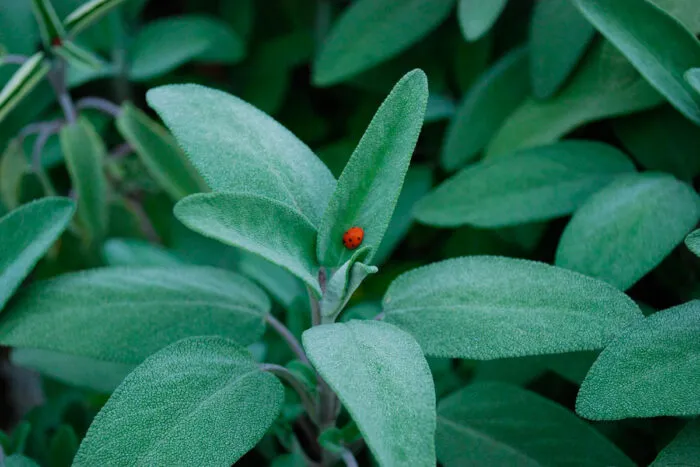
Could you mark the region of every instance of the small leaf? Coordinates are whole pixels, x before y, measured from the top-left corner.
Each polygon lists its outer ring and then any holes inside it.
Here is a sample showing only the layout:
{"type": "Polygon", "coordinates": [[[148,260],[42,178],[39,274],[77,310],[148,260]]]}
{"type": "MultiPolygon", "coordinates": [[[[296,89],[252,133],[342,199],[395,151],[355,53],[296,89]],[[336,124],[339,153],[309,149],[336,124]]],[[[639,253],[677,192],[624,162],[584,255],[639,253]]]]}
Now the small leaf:
{"type": "Polygon", "coordinates": [[[284,396],[283,387],[275,377],[259,370],[247,351],[230,341],[215,337],[196,337],[182,340],[149,357],[127,377],[95,418],[75,458],[73,466],[124,465],[136,463],[146,465],[231,465],[256,445],[274,421],[280,411],[284,396]]]}
{"type": "Polygon", "coordinates": [[[196,168],[214,191],[241,191],[243,180],[246,191],[278,201],[303,214],[315,225],[319,223],[335,185],[335,180],[327,168],[308,147],[272,118],[234,96],[218,91],[195,85],[176,85],[157,88],[149,91],[147,95],[148,102],[158,112],[196,168]]]}
{"type": "Polygon", "coordinates": [[[33,90],[48,73],[51,68],[43,52],[37,52],[28,59],[13,75],[0,92],[0,122],[16,107],[29,92],[33,90]]]}
{"type": "Polygon", "coordinates": [[[696,256],[700,257],[700,228],[690,233],[685,239],[685,243],[689,250],[695,254],[696,256]]]}
{"type": "Polygon", "coordinates": [[[556,253],[556,264],[608,282],[622,290],[626,290],[659,264],[685,237],[700,219],[700,199],[691,187],[665,174],[646,173],[624,176],[589,198],[586,202],[574,215],[562,234],[556,253]]]}
{"type": "Polygon", "coordinates": [[[0,342],[8,346],[40,349],[120,363],[139,363],[150,354],[182,338],[197,335],[219,335],[233,339],[245,346],[257,340],[264,332],[264,315],[270,311],[270,300],[256,285],[240,275],[214,268],[194,266],[108,268],[94,269],[65,275],[34,284],[16,298],[0,319],[0,342]]]}
{"type": "Polygon", "coordinates": [[[114,9],[126,0],[92,0],[83,4],[71,13],[65,18],[63,23],[69,35],[74,36],[89,26],[95,23],[113,9],[114,9]]]}
{"type": "Polygon", "coordinates": [[[529,93],[530,87],[527,81],[527,49],[521,48],[511,52],[494,64],[491,68],[481,75],[465,96],[447,130],[441,157],[441,165],[446,170],[452,171],[474,159],[487,144],[506,119],[523,101],[529,93]]]}
{"type": "Polygon", "coordinates": [[[626,466],[632,467],[636,464],[624,455],[618,448],[595,429],[561,406],[530,391],[500,383],[480,383],[470,385],[440,401],[438,408],[438,426],[436,440],[438,458],[445,467],[454,467],[468,465],[513,465],[533,467],[545,465],[570,465],[596,467],[603,465],[626,466]]]}
{"type": "Polygon", "coordinates": [[[476,41],[486,34],[491,28],[507,5],[508,0],[459,0],[457,12],[459,24],[463,35],[467,41],[476,41]]]}
{"type": "Polygon", "coordinates": [[[59,425],[51,439],[49,446],[49,454],[51,461],[51,467],[71,467],[73,459],[78,449],[79,443],[76,433],[70,425],[59,425]]]}
{"type": "Polygon", "coordinates": [[[174,138],[161,126],[151,119],[132,104],[128,103],[123,106],[122,111],[116,120],[117,128],[127,142],[131,144],[150,173],[164,190],[176,201],[188,195],[207,190],[206,185],[201,179],[183,152],[178,146],[174,138]]]}
{"type": "Polygon", "coordinates": [[[690,68],[700,63],[700,43],[692,32],[679,21],[652,2],[636,0],[574,0],[574,3],[589,21],[622,52],[641,74],[677,109],[693,122],[700,125],[700,95],[695,92],[684,79],[683,74],[690,68]],[[672,52],[666,44],[673,43],[672,52]],[[662,36],[665,40],[659,41],[662,36]]]}
{"type": "Polygon", "coordinates": [[[16,209],[0,219],[0,284],[0,311],[35,265],[61,234],[67,226],[75,210],[74,202],[66,198],[44,198],[16,209]]]}
{"type": "Polygon", "coordinates": [[[9,142],[0,160],[0,197],[2,201],[10,210],[20,205],[20,197],[21,183],[24,175],[31,172],[31,168],[28,163],[27,158],[18,140],[14,139],[9,142]]]}
{"type": "Polygon", "coordinates": [[[555,94],[572,72],[591,42],[595,34],[595,29],[577,9],[571,0],[548,0],[535,3],[532,19],[530,23],[530,68],[532,87],[535,97],[542,99],[549,98],[555,94]]]}
{"type": "Polygon", "coordinates": [[[419,41],[442,23],[451,12],[455,0],[407,0],[399,2],[392,0],[358,0],[345,10],[333,26],[313,64],[313,82],[319,86],[328,86],[342,82],[395,56],[419,41]]]}
{"type": "Polygon", "coordinates": [[[121,239],[113,238],[106,241],[103,246],[102,253],[106,263],[110,266],[174,266],[186,264],[186,262],[173,253],[160,246],[142,240],[130,239],[121,239]]]}
{"type": "Polygon", "coordinates": [[[99,242],[105,236],[108,226],[107,192],[108,185],[103,166],[106,155],[106,150],[103,141],[90,122],[84,118],[80,118],[76,123],[64,126],[60,133],[60,143],[78,200],[78,209],[77,214],[85,233],[88,242],[99,242]]]}
{"type": "Polygon", "coordinates": [[[363,263],[370,252],[369,247],[363,247],[355,251],[355,253],[348,261],[335,271],[329,279],[320,304],[322,317],[328,322],[334,322],[354,293],[361,284],[364,279],[370,274],[376,273],[378,269],[374,266],[369,266],[363,263]]]}
{"type": "Polygon", "coordinates": [[[448,227],[467,224],[479,227],[491,228],[509,226],[561,217],[574,211],[593,194],[610,183],[621,174],[634,171],[634,166],[625,155],[615,148],[598,142],[569,140],[546,146],[524,149],[511,154],[468,166],[431,192],[416,205],[415,215],[418,220],[429,225],[448,227]]]}
{"type": "Polygon", "coordinates": [[[376,321],[352,321],[312,327],[302,335],[303,344],[314,367],[336,393],[356,423],[372,453],[380,465],[434,466],[435,399],[434,386],[428,365],[418,345],[410,335],[391,325],[376,321]]]}
{"type": "Polygon", "coordinates": [[[42,40],[46,48],[52,47],[56,40],[60,40],[66,35],[65,30],[57,15],[51,0],[31,0],[32,10],[39,28],[42,40]]]}
{"type": "Polygon", "coordinates": [[[697,396],[697,389],[700,385],[700,348],[697,344],[700,337],[700,301],[692,301],[651,315],[612,341],[603,351],[593,365],[581,386],[576,403],[576,412],[583,417],[595,420],[614,420],[633,417],[681,416],[700,415],[700,400],[697,396]]]}
{"type": "Polygon", "coordinates": [[[427,355],[441,357],[466,358],[484,360],[500,358],[598,349],[604,346],[621,331],[642,318],[641,310],[627,296],[606,283],[563,269],[532,261],[486,256],[471,256],[447,260],[412,270],[399,276],[388,288],[383,301],[386,320],[409,332],[416,338],[427,355]]]}
{"type": "Polygon", "coordinates": [[[284,268],[301,279],[320,295],[321,292],[317,277],[318,269],[315,258],[315,246],[316,230],[306,217],[284,204],[265,197],[242,193],[213,193],[192,195],[182,200],[175,206],[174,215],[189,228],[205,236],[256,254],[284,268]]]}
{"type": "Polygon", "coordinates": [[[66,60],[69,65],[86,70],[94,72],[98,76],[108,68],[103,59],[91,51],[79,45],[73,41],[68,40],[64,40],[59,47],[52,48],[56,54],[66,60]]]}
{"type": "Polygon", "coordinates": [[[700,419],[696,419],[688,422],[681,432],[660,452],[650,467],[676,467],[680,466],[697,467],[700,463],[700,444],[697,443],[700,438],[700,419]]]}
{"type": "Polygon", "coordinates": [[[369,264],[375,251],[379,246],[391,219],[422,125],[428,96],[427,79],[423,71],[415,70],[405,75],[396,85],[377,111],[340,177],[320,224],[316,249],[320,264],[330,267],[337,267],[349,260],[353,253],[343,245],[342,236],[351,227],[357,226],[365,230],[362,245],[373,249],[363,261],[369,264]]]}
{"type": "Polygon", "coordinates": [[[692,86],[696,93],[700,94],[700,68],[692,68],[685,73],[685,78],[688,83],[692,86]]]}

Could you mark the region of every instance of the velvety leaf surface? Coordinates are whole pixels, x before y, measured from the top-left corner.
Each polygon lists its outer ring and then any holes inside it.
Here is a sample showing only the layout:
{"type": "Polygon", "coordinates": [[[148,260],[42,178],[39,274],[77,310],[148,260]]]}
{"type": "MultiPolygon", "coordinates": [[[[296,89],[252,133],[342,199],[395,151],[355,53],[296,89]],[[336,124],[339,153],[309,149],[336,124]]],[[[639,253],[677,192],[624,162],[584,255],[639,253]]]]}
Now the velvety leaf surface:
{"type": "Polygon", "coordinates": [[[70,199],[64,198],[51,197],[35,201],[19,208],[0,218],[0,276],[0,311],[35,265],[56,240],[68,225],[75,210],[75,205],[70,199]]]}
{"type": "Polygon", "coordinates": [[[353,253],[345,247],[342,241],[343,234],[352,227],[358,226],[365,231],[362,245],[372,249],[363,262],[370,263],[374,252],[379,246],[391,219],[422,126],[428,95],[427,78],[421,70],[415,70],[405,75],[396,85],[377,111],[342,173],[320,224],[317,245],[317,253],[320,264],[330,267],[337,267],[349,260],[353,253]]]}
{"type": "Polygon", "coordinates": [[[635,171],[634,166],[625,155],[615,148],[598,142],[569,140],[550,145],[519,150],[510,155],[487,160],[467,167],[437,187],[416,205],[414,214],[419,221],[434,226],[457,226],[466,224],[488,228],[501,227],[551,219],[569,214],[578,208],[594,193],[610,183],[621,174],[635,171]]]}
{"type": "Polygon", "coordinates": [[[499,383],[478,383],[470,385],[440,401],[438,408],[438,426],[436,440],[438,458],[445,467],[455,467],[467,465],[495,465],[541,466],[548,465],[597,467],[602,465],[631,466],[637,465],[624,455],[618,448],[595,429],[561,406],[532,392],[517,387],[499,383]]]}
{"type": "Polygon", "coordinates": [[[685,243],[689,250],[693,252],[696,256],[700,257],[700,228],[690,233],[686,238],[685,243]]]}
{"type": "Polygon", "coordinates": [[[594,420],[614,420],[633,417],[682,416],[700,415],[700,400],[696,391],[700,384],[700,301],[692,301],[687,303],[653,314],[616,338],[601,353],[581,386],[576,403],[576,410],[579,415],[594,420]]]}
{"type": "Polygon", "coordinates": [[[698,94],[700,94],[700,68],[692,68],[685,73],[685,78],[688,83],[693,87],[698,94]]]}
{"type": "Polygon", "coordinates": [[[417,340],[427,355],[443,357],[489,359],[598,349],[604,346],[618,333],[643,318],[641,311],[626,295],[604,282],[539,262],[491,256],[472,256],[447,260],[412,270],[401,275],[390,285],[384,297],[383,306],[388,321],[411,333],[417,340]]]}
{"type": "Polygon", "coordinates": [[[142,240],[130,239],[121,239],[113,238],[105,242],[102,249],[102,255],[107,265],[112,266],[176,266],[186,264],[184,260],[160,246],[142,240]]]}
{"type": "Polygon", "coordinates": [[[270,309],[269,299],[256,285],[239,275],[219,269],[195,266],[168,267],[161,268],[103,268],[68,274],[35,284],[19,295],[0,319],[0,342],[7,346],[43,349],[119,363],[139,363],[150,354],[182,338],[197,335],[219,335],[233,339],[245,346],[260,338],[264,330],[264,316],[270,309]]]}
{"type": "Polygon", "coordinates": [[[574,215],[562,234],[556,253],[556,264],[608,282],[622,290],[626,290],[659,264],[685,237],[697,223],[700,216],[700,199],[691,187],[668,175],[655,173],[645,173],[621,177],[617,180],[591,197],[574,215]]]}
{"type": "Polygon", "coordinates": [[[459,0],[457,12],[459,23],[462,33],[467,41],[476,41],[489,31],[500,15],[507,4],[507,0],[459,0]]]}
{"type": "Polygon", "coordinates": [[[683,429],[659,454],[655,460],[650,467],[676,467],[680,466],[695,467],[700,466],[700,419],[690,420],[683,429]]]}
{"type": "Polygon", "coordinates": [[[339,268],[335,271],[327,282],[320,304],[321,314],[323,318],[329,322],[333,322],[343,309],[353,294],[368,275],[378,272],[377,267],[364,264],[365,259],[371,251],[368,247],[363,247],[355,251],[351,258],[339,268]]]}
{"type": "Polygon", "coordinates": [[[0,197],[5,206],[9,209],[13,209],[21,204],[19,199],[21,195],[20,191],[23,177],[32,170],[22,147],[16,139],[9,142],[4,152],[0,158],[0,197]]]}
{"type": "Polygon", "coordinates": [[[117,465],[231,465],[257,444],[280,412],[284,396],[283,387],[275,377],[260,370],[247,351],[231,341],[215,337],[195,337],[182,340],[149,357],[126,378],[95,418],[75,458],[73,466],[117,465]]]}
{"type": "Polygon", "coordinates": [[[317,326],[306,331],[303,335],[303,344],[309,358],[316,369],[336,393],[358,426],[367,444],[380,465],[435,466],[434,434],[435,430],[435,391],[429,368],[419,346],[411,336],[392,325],[376,321],[354,321],[317,326]]]}

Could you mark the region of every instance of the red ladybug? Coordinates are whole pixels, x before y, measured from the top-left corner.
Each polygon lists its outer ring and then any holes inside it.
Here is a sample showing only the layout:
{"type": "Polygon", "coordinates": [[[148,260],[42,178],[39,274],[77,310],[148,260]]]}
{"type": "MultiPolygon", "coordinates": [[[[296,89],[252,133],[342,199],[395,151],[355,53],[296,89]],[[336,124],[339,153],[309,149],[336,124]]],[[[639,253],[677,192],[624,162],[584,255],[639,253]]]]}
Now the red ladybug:
{"type": "Polygon", "coordinates": [[[343,243],[346,248],[350,250],[353,250],[360,246],[364,238],[364,232],[362,228],[355,226],[346,231],[343,236],[343,243]]]}

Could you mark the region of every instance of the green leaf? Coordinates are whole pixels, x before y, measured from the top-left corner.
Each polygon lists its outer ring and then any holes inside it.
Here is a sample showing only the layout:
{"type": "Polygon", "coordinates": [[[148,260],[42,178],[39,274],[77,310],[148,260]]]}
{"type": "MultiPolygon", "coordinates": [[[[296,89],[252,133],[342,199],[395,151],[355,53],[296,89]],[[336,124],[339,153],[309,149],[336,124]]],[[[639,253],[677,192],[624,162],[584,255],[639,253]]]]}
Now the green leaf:
{"type": "Polygon", "coordinates": [[[700,228],[690,233],[685,239],[685,243],[688,249],[692,252],[697,256],[700,257],[700,228]]]}
{"type": "Polygon", "coordinates": [[[467,41],[476,41],[486,34],[491,28],[507,5],[508,0],[459,0],[457,12],[459,24],[463,35],[467,41]]]}
{"type": "Polygon", "coordinates": [[[307,294],[305,284],[286,270],[275,264],[255,254],[239,251],[240,257],[237,266],[237,270],[242,274],[252,279],[263,287],[273,299],[281,305],[288,311],[292,311],[298,306],[302,306],[305,312],[308,312],[307,294]]]}
{"type": "Polygon", "coordinates": [[[528,65],[528,49],[520,48],[507,54],[482,75],[469,90],[458,109],[447,130],[440,161],[443,168],[449,171],[454,170],[475,158],[494,135],[506,119],[522,102],[529,94],[530,86],[527,81],[528,65]]]}
{"type": "Polygon", "coordinates": [[[188,15],[179,17],[171,17],[150,22],[137,34],[130,49],[130,54],[133,58],[129,75],[132,80],[145,81],[158,77],[192,60],[207,62],[232,64],[241,60],[245,54],[245,44],[241,37],[227,24],[217,19],[203,16],[188,15]]]}
{"type": "Polygon", "coordinates": [[[438,408],[438,425],[436,439],[438,458],[445,467],[454,467],[468,465],[513,465],[533,467],[547,465],[570,465],[596,467],[603,465],[630,466],[636,465],[598,431],[561,406],[532,392],[502,383],[480,383],[470,385],[440,401],[438,408]]]}
{"type": "Polygon", "coordinates": [[[0,219],[0,270],[0,310],[3,307],[35,265],[57,239],[67,226],[75,210],[75,205],[71,200],[64,198],[44,198],[23,206],[11,212],[0,219]]]}
{"type": "Polygon", "coordinates": [[[350,259],[334,272],[328,281],[320,304],[322,317],[325,322],[334,322],[354,293],[368,275],[378,272],[378,268],[374,266],[369,266],[363,263],[371,252],[370,247],[362,247],[356,251],[350,259]]]}
{"type": "Polygon", "coordinates": [[[0,319],[0,342],[8,346],[40,349],[120,363],[139,363],[150,354],[182,338],[197,335],[221,335],[247,345],[257,340],[264,332],[264,316],[270,309],[269,299],[256,285],[240,275],[214,268],[194,266],[149,267],[111,268],[94,269],[65,275],[34,284],[16,298],[0,319]]]}
{"type": "Polygon", "coordinates": [[[616,181],[589,198],[586,202],[574,215],[562,234],[556,253],[556,264],[608,282],[622,290],[626,290],[659,264],[685,237],[695,226],[700,218],[700,199],[691,187],[665,174],[645,173],[621,177],[616,181]]]}
{"type": "Polygon", "coordinates": [[[103,165],[106,157],[106,149],[103,141],[90,122],[84,118],[80,118],[77,122],[63,127],[59,136],[62,149],[78,201],[78,209],[77,214],[85,233],[87,242],[98,242],[105,236],[108,226],[108,218],[107,199],[108,183],[103,169],[103,165]]]}
{"type": "Polygon", "coordinates": [[[431,356],[467,358],[486,360],[500,358],[598,349],[604,346],[623,329],[640,320],[643,316],[637,305],[624,294],[606,283],[563,269],[532,261],[490,256],[472,256],[447,260],[412,270],[399,276],[388,288],[383,303],[386,320],[411,333],[418,341],[426,354],[431,356]]]}
{"type": "Polygon", "coordinates": [[[700,438],[700,419],[690,420],[683,429],[658,455],[650,467],[676,467],[680,466],[697,467],[700,463],[700,444],[697,443],[700,438]]]}
{"type": "Polygon", "coordinates": [[[700,301],[692,301],[651,315],[612,341],[603,351],[593,365],[580,388],[576,403],[576,413],[586,418],[596,420],[614,420],[633,417],[681,416],[700,415],[700,400],[697,396],[697,389],[700,385],[700,348],[697,344],[700,336],[700,301]]]}
{"type": "Polygon", "coordinates": [[[313,64],[313,82],[319,86],[326,86],[342,82],[391,58],[418,42],[441,24],[451,12],[455,0],[407,0],[399,2],[392,0],[358,0],[345,10],[333,26],[313,64]]]}
{"type": "Polygon", "coordinates": [[[106,241],[101,251],[107,265],[112,266],[176,266],[186,264],[186,262],[173,253],[160,246],[142,240],[132,239],[118,239],[114,238],[106,241]]]}
{"type": "Polygon", "coordinates": [[[100,56],[89,50],[80,46],[72,41],[66,40],[62,42],[60,47],[54,47],[53,50],[58,56],[63,58],[70,66],[94,72],[97,76],[109,67],[100,56]]]}
{"type": "Polygon", "coordinates": [[[46,61],[44,52],[38,52],[33,55],[13,74],[11,79],[7,82],[0,92],[0,122],[16,107],[29,92],[33,90],[48,73],[50,69],[50,64],[46,61]]]}
{"type": "Polygon", "coordinates": [[[0,160],[0,197],[2,201],[9,209],[13,209],[20,204],[21,184],[24,175],[31,172],[31,168],[21,145],[16,138],[8,143],[7,147],[0,160]]]}
{"type": "Polygon", "coordinates": [[[621,174],[635,171],[634,166],[625,155],[615,148],[599,142],[570,140],[550,145],[519,150],[510,155],[487,160],[467,167],[439,186],[417,204],[414,212],[417,219],[426,224],[445,227],[468,224],[478,227],[495,228],[551,219],[569,214],[577,209],[593,194],[610,183],[621,174]]]}
{"type": "Polygon", "coordinates": [[[283,203],[261,196],[243,193],[221,193],[216,193],[192,195],[182,200],[175,206],[174,215],[189,228],[205,236],[256,254],[284,268],[302,280],[320,295],[321,291],[318,281],[318,266],[315,259],[315,246],[316,230],[307,218],[283,203]]]}
{"type": "Polygon", "coordinates": [[[632,0],[574,0],[575,4],[588,20],[609,40],[620,50],[635,67],[674,107],[695,123],[700,125],[700,97],[685,80],[683,74],[690,68],[700,63],[700,43],[692,32],[679,21],[659,7],[648,1],[632,0]],[[673,44],[672,48],[667,47],[669,43],[673,44]]]}
{"type": "Polygon", "coordinates": [[[434,434],[435,430],[435,394],[431,373],[420,348],[410,335],[391,325],[376,321],[351,321],[313,327],[305,332],[302,337],[304,347],[312,364],[338,396],[356,423],[372,453],[380,465],[435,466],[434,434]]]}
{"type": "Polygon", "coordinates": [[[148,465],[231,465],[256,445],[274,421],[280,411],[284,396],[283,387],[275,377],[259,370],[248,351],[225,339],[213,337],[195,337],[177,342],[148,358],[127,377],[96,417],[81,445],[73,465],[77,467],[84,466],[137,464],[148,465]]]}
{"type": "Polygon", "coordinates": [[[172,136],[167,130],[151,119],[132,104],[128,103],[123,106],[122,111],[116,120],[117,128],[122,135],[133,147],[150,173],[161,187],[176,201],[188,195],[208,190],[206,186],[172,136]]]}
{"type": "Polygon", "coordinates": [[[214,191],[240,191],[244,188],[255,194],[267,197],[289,206],[306,216],[314,226],[319,223],[335,185],[335,180],[327,168],[308,147],[272,118],[246,103],[229,94],[195,85],[177,85],[157,88],[149,91],[147,97],[149,104],[158,112],[196,168],[214,191]]]}
{"type": "Polygon", "coordinates": [[[51,438],[49,446],[49,454],[51,461],[51,467],[71,467],[73,459],[78,449],[79,443],[76,433],[70,425],[63,425],[59,426],[51,438]]]}
{"type": "Polygon", "coordinates": [[[63,38],[66,33],[62,23],[60,21],[51,0],[31,0],[32,10],[39,28],[42,40],[46,48],[52,47],[55,41],[63,38]]]}
{"type": "Polygon", "coordinates": [[[686,80],[694,89],[696,93],[700,94],[700,68],[692,68],[686,72],[684,76],[686,80]]]}
{"type": "Polygon", "coordinates": [[[74,36],[80,32],[98,21],[109,12],[126,0],[92,0],[83,4],[71,13],[64,19],[63,24],[69,35],[74,36]]]}
{"type": "Polygon", "coordinates": [[[39,467],[39,465],[33,460],[27,457],[23,456],[19,454],[13,454],[5,459],[5,467],[39,467]]]}
{"type": "Polygon", "coordinates": [[[577,9],[571,0],[549,0],[535,3],[533,14],[530,24],[530,72],[533,94],[540,99],[549,98],[555,94],[570,75],[588,47],[595,34],[595,29],[577,9]]]}
{"type": "Polygon", "coordinates": [[[320,224],[316,249],[319,261],[324,266],[337,267],[349,260],[353,253],[343,245],[342,238],[344,233],[353,226],[360,226],[364,231],[363,245],[372,249],[363,262],[369,263],[379,246],[391,219],[422,125],[428,96],[427,79],[423,71],[415,70],[405,75],[396,85],[377,111],[342,173],[320,224]]]}

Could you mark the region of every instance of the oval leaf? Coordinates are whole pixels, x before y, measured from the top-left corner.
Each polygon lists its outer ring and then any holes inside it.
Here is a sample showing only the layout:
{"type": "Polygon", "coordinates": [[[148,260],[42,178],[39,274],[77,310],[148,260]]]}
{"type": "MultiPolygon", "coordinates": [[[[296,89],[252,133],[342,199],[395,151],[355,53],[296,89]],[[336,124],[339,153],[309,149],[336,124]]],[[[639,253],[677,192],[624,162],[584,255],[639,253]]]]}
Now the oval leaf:
{"type": "Polygon", "coordinates": [[[413,70],[400,80],[379,108],[342,173],[324,215],[318,232],[317,252],[320,264],[330,267],[338,267],[350,259],[353,253],[343,245],[342,236],[351,227],[358,226],[364,229],[364,239],[361,246],[373,249],[363,261],[368,264],[379,246],[391,219],[422,125],[428,96],[427,78],[421,70],[413,70]]]}
{"type": "Polygon", "coordinates": [[[186,262],[175,254],[162,247],[142,240],[130,239],[118,239],[114,238],[106,241],[103,246],[102,255],[107,265],[112,266],[173,266],[186,264],[186,262]]]}
{"type": "Polygon", "coordinates": [[[475,256],[446,260],[404,273],[391,284],[384,297],[386,320],[411,333],[418,341],[426,354],[431,356],[480,359],[486,360],[500,358],[598,349],[605,345],[622,330],[642,318],[641,310],[627,296],[606,283],[569,271],[537,262],[499,257],[475,256]]]}
{"type": "Polygon", "coordinates": [[[576,403],[576,410],[579,415],[594,420],[614,420],[633,417],[680,416],[694,416],[700,414],[700,399],[697,392],[700,382],[700,301],[693,301],[688,303],[653,314],[612,341],[603,351],[593,365],[581,386],[576,403]]]}
{"type": "Polygon", "coordinates": [[[700,419],[690,420],[683,429],[659,454],[650,467],[676,467],[680,466],[695,467],[700,466],[700,444],[697,443],[700,438],[700,419]]]}
{"type": "Polygon", "coordinates": [[[152,465],[231,465],[256,445],[274,421],[280,411],[284,396],[283,387],[275,377],[260,370],[247,351],[229,340],[213,337],[196,337],[182,340],[149,357],[126,378],[95,418],[74,460],[73,466],[118,465],[133,464],[152,465]]]}
{"type": "Polygon", "coordinates": [[[437,226],[457,226],[466,224],[489,228],[517,225],[529,222],[546,220],[570,214],[586,201],[591,195],[611,182],[620,174],[634,171],[634,166],[624,154],[611,146],[596,142],[571,140],[540,147],[522,150],[510,155],[489,160],[467,167],[438,187],[419,202],[415,209],[415,218],[424,223],[437,226]]]}
{"type": "Polygon", "coordinates": [[[307,330],[302,337],[304,346],[310,360],[316,369],[338,396],[358,426],[367,444],[380,465],[435,466],[434,436],[435,432],[435,391],[429,368],[419,346],[410,335],[391,325],[375,321],[354,321],[317,326],[307,330]]]}
{"type": "Polygon", "coordinates": [[[35,284],[17,297],[0,319],[0,342],[8,346],[41,349],[121,363],[139,363],[150,354],[182,338],[197,335],[221,335],[235,340],[242,345],[247,345],[258,339],[264,331],[264,315],[271,309],[269,299],[257,286],[242,276],[222,270],[195,266],[170,266],[166,268],[104,268],[69,274],[35,284]]]}
{"type": "Polygon", "coordinates": [[[67,198],[44,198],[23,206],[11,212],[0,219],[0,289],[0,311],[34,266],[67,227],[75,210],[75,204],[67,198]]]}
{"type": "Polygon", "coordinates": [[[17,139],[13,139],[8,143],[0,161],[0,197],[7,208],[13,209],[20,204],[21,188],[22,181],[25,174],[31,173],[31,169],[21,144],[17,139]]]}
{"type": "Polygon", "coordinates": [[[488,32],[496,21],[507,4],[507,0],[460,0],[457,11],[459,24],[463,35],[469,41],[475,41],[479,39],[488,32]]]}
{"type": "Polygon", "coordinates": [[[652,173],[623,176],[594,195],[576,212],[562,234],[556,253],[556,264],[608,282],[622,290],[626,290],[659,264],[684,238],[700,219],[700,199],[691,187],[667,175],[652,173]]]}

